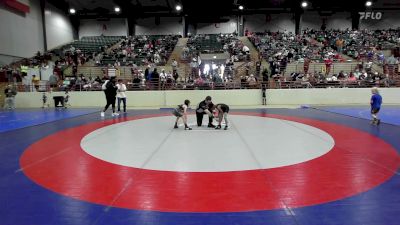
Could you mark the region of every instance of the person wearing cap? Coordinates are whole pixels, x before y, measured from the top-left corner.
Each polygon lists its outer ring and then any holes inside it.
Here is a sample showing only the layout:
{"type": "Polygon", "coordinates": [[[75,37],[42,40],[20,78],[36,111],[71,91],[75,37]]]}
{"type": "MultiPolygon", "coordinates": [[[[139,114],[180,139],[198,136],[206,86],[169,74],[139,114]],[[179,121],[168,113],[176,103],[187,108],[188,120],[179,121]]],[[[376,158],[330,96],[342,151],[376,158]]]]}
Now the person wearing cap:
{"type": "Polygon", "coordinates": [[[214,105],[213,105],[211,96],[207,96],[205,99],[198,104],[196,111],[197,124],[199,127],[203,125],[202,124],[204,114],[206,114],[209,116],[209,120],[208,127],[214,128],[216,127],[212,124],[213,120],[213,114],[211,113],[211,109],[212,109],[214,105]]]}
{"type": "Polygon", "coordinates": [[[380,119],[378,118],[378,114],[380,110],[382,102],[382,98],[381,95],[380,95],[377,87],[373,87],[371,90],[372,95],[371,98],[370,102],[371,108],[371,113],[372,119],[371,124],[375,125],[379,125],[380,123],[380,119]]]}

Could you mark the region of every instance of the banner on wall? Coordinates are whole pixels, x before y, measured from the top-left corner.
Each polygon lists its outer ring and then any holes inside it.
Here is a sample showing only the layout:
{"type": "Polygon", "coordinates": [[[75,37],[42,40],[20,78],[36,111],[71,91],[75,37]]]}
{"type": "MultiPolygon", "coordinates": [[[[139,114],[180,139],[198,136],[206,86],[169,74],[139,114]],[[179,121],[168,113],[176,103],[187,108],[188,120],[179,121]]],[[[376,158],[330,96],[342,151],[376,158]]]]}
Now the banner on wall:
{"type": "Polygon", "coordinates": [[[0,0],[0,2],[6,6],[15,10],[19,12],[25,13],[29,13],[30,11],[30,7],[29,0],[0,0]]]}
{"type": "Polygon", "coordinates": [[[383,13],[381,12],[359,12],[360,18],[360,20],[378,20],[382,19],[382,17],[383,13]]]}

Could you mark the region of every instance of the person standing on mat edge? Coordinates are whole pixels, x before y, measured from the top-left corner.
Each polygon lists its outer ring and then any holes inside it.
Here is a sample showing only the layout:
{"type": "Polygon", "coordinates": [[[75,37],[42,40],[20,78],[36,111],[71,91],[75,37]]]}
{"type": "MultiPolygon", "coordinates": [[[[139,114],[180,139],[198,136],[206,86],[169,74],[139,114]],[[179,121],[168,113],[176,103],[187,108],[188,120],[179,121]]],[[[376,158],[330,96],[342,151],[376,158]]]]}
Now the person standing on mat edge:
{"type": "Polygon", "coordinates": [[[266,85],[262,85],[262,105],[266,105],[266,85]]]}
{"type": "Polygon", "coordinates": [[[371,124],[375,125],[379,125],[380,123],[380,119],[378,119],[378,114],[380,110],[382,102],[382,98],[376,86],[371,89],[371,92],[372,94],[370,103],[371,107],[371,115],[373,119],[372,118],[371,124]]]}
{"type": "Polygon", "coordinates": [[[121,101],[123,102],[123,112],[126,113],[126,93],[125,93],[127,89],[125,84],[123,83],[122,79],[120,79],[118,80],[117,89],[117,101],[118,99],[117,105],[117,109],[118,113],[120,113],[120,109],[121,101]]]}
{"type": "Polygon", "coordinates": [[[210,110],[213,108],[212,98],[209,96],[207,96],[206,99],[200,102],[196,110],[197,125],[200,127],[202,126],[203,116],[205,114],[207,114],[209,116],[209,120],[208,127],[214,128],[216,127],[212,124],[213,120],[213,115],[210,110]]]}
{"type": "Polygon", "coordinates": [[[105,91],[106,99],[107,103],[104,109],[101,113],[101,117],[103,117],[105,116],[105,112],[111,104],[113,112],[112,115],[113,116],[117,116],[120,114],[116,113],[115,112],[115,104],[116,100],[117,90],[118,89],[116,85],[115,77],[111,77],[109,81],[106,83],[104,93],[105,91]]]}
{"type": "Polygon", "coordinates": [[[214,128],[217,129],[221,129],[221,123],[223,118],[225,122],[225,124],[224,130],[228,130],[228,124],[229,124],[228,120],[229,106],[225,104],[221,103],[220,103],[215,106],[215,109],[218,113],[218,126],[214,128]]]}
{"type": "Polygon", "coordinates": [[[185,129],[186,130],[193,130],[187,124],[187,110],[190,104],[190,101],[185,99],[184,104],[180,105],[175,109],[174,109],[172,113],[177,117],[175,122],[174,129],[177,129],[178,127],[178,122],[181,117],[184,123],[185,129]]]}

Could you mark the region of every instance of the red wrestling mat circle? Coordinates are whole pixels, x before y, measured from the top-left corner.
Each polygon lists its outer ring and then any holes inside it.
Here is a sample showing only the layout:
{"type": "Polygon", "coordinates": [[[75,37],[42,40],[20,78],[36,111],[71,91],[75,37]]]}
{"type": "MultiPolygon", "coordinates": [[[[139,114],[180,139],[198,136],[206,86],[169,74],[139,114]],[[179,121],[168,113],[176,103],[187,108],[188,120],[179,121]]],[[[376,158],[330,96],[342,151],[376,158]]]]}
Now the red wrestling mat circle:
{"type": "Polygon", "coordinates": [[[335,139],[335,145],[331,151],[321,157],[302,163],[278,168],[229,172],[171,172],[139,169],[112,164],[90,156],[81,149],[80,142],[83,137],[94,130],[117,123],[128,121],[168,115],[158,115],[138,116],[97,122],[61,131],[47,137],[31,145],[20,158],[20,164],[25,175],[38,184],[54,192],[80,200],[103,205],[131,209],[176,212],[232,212],[277,209],[286,207],[299,207],[320,204],[341,199],[364,192],[381,184],[393,176],[400,164],[400,158],[393,147],[375,136],[355,129],[333,123],[303,118],[253,113],[234,113],[239,115],[267,117],[303,123],[325,131],[335,139]]]}

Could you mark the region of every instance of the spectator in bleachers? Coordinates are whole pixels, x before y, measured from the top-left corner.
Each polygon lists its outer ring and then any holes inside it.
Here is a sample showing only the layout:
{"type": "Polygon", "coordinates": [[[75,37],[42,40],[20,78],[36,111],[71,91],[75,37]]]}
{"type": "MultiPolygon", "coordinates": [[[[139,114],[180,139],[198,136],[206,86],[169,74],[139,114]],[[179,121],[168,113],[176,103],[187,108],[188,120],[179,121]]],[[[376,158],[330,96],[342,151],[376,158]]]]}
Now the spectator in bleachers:
{"type": "Polygon", "coordinates": [[[13,85],[9,84],[4,91],[5,96],[4,109],[8,109],[11,110],[15,109],[15,96],[17,95],[17,91],[15,87],[13,85]]]}
{"type": "Polygon", "coordinates": [[[56,73],[54,73],[50,75],[49,80],[49,84],[51,88],[53,88],[58,87],[58,83],[59,79],[56,73]]]}
{"type": "Polygon", "coordinates": [[[203,78],[201,76],[197,76],[197,77],[194,81],[194,85],[197,87],[202,87],[204,84],[205,83],[203,78]]]}
{"type": "Polygon", "coordinates": [[[330,73],[333,62],[331,58],[332,57],[328,57],[324,59],[325,67],[325,75],[328,75],[330,73]]]}
{"type": "Polygon", "coordinates": [[[386,63],[390,65],[392,65],[399,64],[399,60],[395,58],[393,54],[391,56],[387,58],[386,63]]]}
{"type": "Polygon", "coordinates": [[[253,74],[252,74],[248,77],[247,81],[249,88],[257,88],[257,81],[253,74]]]}
{"type": "Polygon", "coordinates": [[[152,66],[148,65],[145,70],[144,75],[144,76],[147,82],[148,81],[151,79],[150,75],[150,71],[151,67],[152,66]]]}
{"type": "Polygon", "coordinates": [[[176,84],[178,81],[179,75],[177,71],[173,71],[172,73],[172,77],[173,77],[176,84]]]}
{"type": "Polygon", "coordinates": [[[338,52],[341,53],[343,49],[344,43],[344,41],[341,37],[337,39],[336,42],[336,47],[338,52]]]}
{"type": "Polygon", "coordinates": [[[257,61],[256,64],[256,76],[258,77],[260,75],[261,69],[261,61],[257,61]]]}
{"type": "Polygon", "coordinates": [[[178,62],[175,60],[177,59],[173,59],[171,65],[174,73],[175,71],[176,73],[178,66],[178,62]]]}
{"type": "Polygon", "coordinates": [[[243,46],[242,50],[244,54],[250,54],[250,50],[249,47],[245,46],[243,46]]]}
{"type": "Polygon", "coordinates": [[[197,58],[193,58],[190,64],[191,69],[191,73],[190,75],[192,78],[197,76],[198,74],[198,68],[199,66],[197,62],[197,58]]]}
{"type": "Polygon", "coordinates": [[[35,91],[39,91],[40,80],[39,77],[35,76],[37,75],[32,75],[32,82],[31,82],[33,85],[35,89],[35,91]]]}
{"type": "Polygon", "coordinates": [[[152,64],[161,65],[165,65],[166,61],[173,50],[178,40],[178,36],[172,36],[169,35],[157,37],[159,36],[140,36],[128,37],[122,40],[118,48],[112,50],[107,56],[103,57],[102,64],[104,64],[112,60],[117,61],[123,65],[131,65],[135,64],[140,66],[141,65],[152,64]]]}
{"type": "Polygon", "coordinates": [[[0,68],[0,72],[1,72],[5,73],[6,77],[5,75],[7,82],[9,82],[9,83],[13,82],[13,80],[12,69],[8,66],[7,65],[5,66],[0,68]]]}
{"type": "Polygon", "coordinates": [[[99,84],[103,83],[102,79],[99,77],[101,76],[97,76],[94,81],[98,82],[99,84]]]}
{"type": "Polygon", "coordinates": [[[167,77],[167,73],[166,75],[165,69],[162,69],[161,73],[159,75],[160,84],[161,90],[165,90],[166,83],[167,77]]]}
{"type": "Polygon", "coordinates": [[[160,76],[157,70],[157,68],[154,68],[154,69],[151,75],[151,82],[153,87],[154,85],[155,90],[159,90],[160,80],[160,76]]]}

